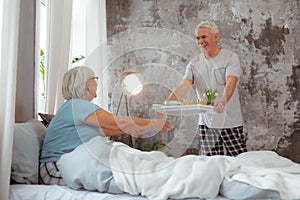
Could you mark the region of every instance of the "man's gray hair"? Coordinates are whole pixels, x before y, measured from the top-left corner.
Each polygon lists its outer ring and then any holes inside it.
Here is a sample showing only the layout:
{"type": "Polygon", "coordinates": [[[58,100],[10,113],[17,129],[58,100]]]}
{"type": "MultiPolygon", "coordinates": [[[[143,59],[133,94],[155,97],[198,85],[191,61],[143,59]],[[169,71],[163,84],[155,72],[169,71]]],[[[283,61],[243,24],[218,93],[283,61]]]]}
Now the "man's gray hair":
{"type": "Polygon", "coordinates": [[[81,98],[85,99],[90,96],[90,94],[86,87],[86,84],[88,80],[95,76],[94,72],[88,67],[84,66],[79,66],[72,68],[65,73],[63,77],[62,86],[62,93],[63,97],[67,100],[73,98],[81,98]]]}
{"type": "Polygon", "coordinates": [[[196,30],[196,32],[198,28],[210,28],[211,32],[214,34],[219,33],[217,25],[213,22],[211,21],[203,21],[201,22],[197,25],[196,30]]]}

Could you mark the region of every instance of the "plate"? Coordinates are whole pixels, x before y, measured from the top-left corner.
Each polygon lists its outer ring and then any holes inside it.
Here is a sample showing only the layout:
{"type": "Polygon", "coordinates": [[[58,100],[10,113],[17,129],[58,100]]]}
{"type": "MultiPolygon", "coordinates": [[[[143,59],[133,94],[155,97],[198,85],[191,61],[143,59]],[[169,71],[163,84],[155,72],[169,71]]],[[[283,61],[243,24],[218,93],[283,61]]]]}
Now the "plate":
{"type": "Polygon", "coordinates": [[[179,101],[175,101],[171,100],[173,101],[165,101],[164,104],[166,106],[178,106],[183,104],[179,101]]]}
{"type": "Polygon", "coordinates": [[[202,105],[201,104],[189,105],[170,106],[165,106],[157,104],[153,104],[152,107],[156,112],[168,115],[173,115],[177,116],[186,115],[197,115],[201,113],[211,113],[211,114],[215,113],[214,108],[214,106],[202,105]]]}

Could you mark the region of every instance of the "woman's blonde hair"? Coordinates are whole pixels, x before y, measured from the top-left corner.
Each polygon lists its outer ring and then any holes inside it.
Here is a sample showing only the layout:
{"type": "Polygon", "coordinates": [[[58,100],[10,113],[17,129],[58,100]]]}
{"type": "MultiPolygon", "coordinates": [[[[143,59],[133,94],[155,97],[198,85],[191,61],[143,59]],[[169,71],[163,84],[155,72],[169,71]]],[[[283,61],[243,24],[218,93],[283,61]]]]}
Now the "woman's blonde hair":
{"type": "Polygon", "coordinates": [[[88,67],[84,66],[79,66],[72,68],[65,73],[63,77],[62,88],[62,93],[63,97],[67,100],[73,98],[81,98],[85,99],[90,96],[90,94],[86,87],[86,82],[90,79],[95,76],[94,72],[88,67]]]}

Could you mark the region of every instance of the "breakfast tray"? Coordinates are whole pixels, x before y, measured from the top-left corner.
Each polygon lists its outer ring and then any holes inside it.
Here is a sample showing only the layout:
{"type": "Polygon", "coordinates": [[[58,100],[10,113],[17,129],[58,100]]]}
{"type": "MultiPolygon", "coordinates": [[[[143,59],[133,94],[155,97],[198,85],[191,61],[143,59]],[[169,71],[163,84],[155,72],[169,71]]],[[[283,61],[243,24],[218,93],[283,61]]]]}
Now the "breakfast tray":
{"type": "Polygon", "coordinates": [[[180,116],[185,115],[197,115],[201,113],[215,113],[214,108],[213,106],[203,105],[199,104],[191,105],[185,105],[167,106],[157,104],[153,104],[152,107],[155,111],[156,112],[168,115],[180,116]]]}

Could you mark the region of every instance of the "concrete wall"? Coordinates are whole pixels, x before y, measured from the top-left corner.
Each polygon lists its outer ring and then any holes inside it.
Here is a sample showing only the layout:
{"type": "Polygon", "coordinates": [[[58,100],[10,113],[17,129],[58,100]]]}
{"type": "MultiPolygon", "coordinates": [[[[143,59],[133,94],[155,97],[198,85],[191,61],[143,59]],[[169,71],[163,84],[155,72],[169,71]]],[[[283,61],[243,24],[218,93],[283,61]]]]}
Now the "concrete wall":
{"type": "MultiPolygon", "coordinates": [[[[194,38],[194,28],[201,20],[214,20],[219,27],[220,35],[220,46],[235,51],[239,56],[243,70],[243,76],[240,82],[240,92],[244,121],[244,126],[249,138],[247,145],[248,150],[273,150],[295,161],[300,162],[300,106],[300,43],[299,39],[300,29],[299,23],[300,13],[300,0],[263,0],[259,1],[245,0],[140,0],[136,1],[124,0],[107,0],[107,6],[108,56],[107,73],[111,79],[110,85],[111,108],[114,112],[120,95],[116,88],[118,78],[123,71],[131,69],[141,72],[145,77],[148,86],[140,96],[129,99],[131,115],[146,116],[152,116],[148,108],[154,103],[160,103],[168,96],[170,92],[181,79],[188,61],[198,53],[194,38]]],[[[173,119],[181,122],[185,119],[173,119]]],[[[193,98],[193,92],[189,98],[193,98]]]]}
{"type": "Polygon", "coordinates": [[[31,119],[35,118],[35,106],[34,108],[35,100],[35,93],[34,89],[35,79],[35,18],[36,0],[21,0],[20,3],[20,13],[19,34],[18,57],[17,82],[16,98],[15,121],[18,122],[24,122],[31,119]]]}

